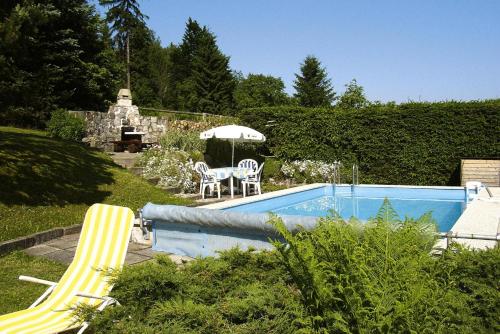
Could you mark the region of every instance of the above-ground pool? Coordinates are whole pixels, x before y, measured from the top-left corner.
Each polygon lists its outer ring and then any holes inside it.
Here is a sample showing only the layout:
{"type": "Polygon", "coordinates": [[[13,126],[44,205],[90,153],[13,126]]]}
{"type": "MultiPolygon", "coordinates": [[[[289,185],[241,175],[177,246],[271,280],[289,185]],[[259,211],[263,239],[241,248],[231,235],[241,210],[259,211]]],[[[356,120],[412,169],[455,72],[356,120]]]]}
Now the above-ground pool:
{"type": "Polygon", "coordinates": [[[285,215],[323,217],[330,215],[335,211],[344,219],[354,217],[362,221],[376,216],[386,197],[401,219],[408,217],[416,219],[428,212],[432,212],[432,216],[438,225],[439,231],[444,232],[449,231],[465,209],[467,192],[463,188],[455,187],[443,187],[439,188],[425,187],[373,186],[328,185],[317,188],[234,206],[223,208],[221,210],[249,213],[258,213],[271,212],[281,216],[285,215]]]}
{"type": "Polygon", "coordinates": [[[181,255],[194,256],[216,256],[218,251],[238,247],[245,249],[273,249],[271,241],[279,237],[273,226],[269,224],[269,212],[279,215],[288,229],[292,232],[302,228],[311,229],[317,224],[317,217],[331,216],[334,211],[346,220],[355,217],[363,222],[376,216],[386,197],[396,213],[402,220],[406,217],[416,219],[430,211],[441,233],[450,231],[465,209],[469,195],[465,189],[460,187],[424,187],[361,185],[357,186],[341,185],[314,184],[221,203],[217,203],[198,208],[189,208],[176,206],[147,204],[143,209],[144,218],[153,221],[153,249],[181,255]]]}

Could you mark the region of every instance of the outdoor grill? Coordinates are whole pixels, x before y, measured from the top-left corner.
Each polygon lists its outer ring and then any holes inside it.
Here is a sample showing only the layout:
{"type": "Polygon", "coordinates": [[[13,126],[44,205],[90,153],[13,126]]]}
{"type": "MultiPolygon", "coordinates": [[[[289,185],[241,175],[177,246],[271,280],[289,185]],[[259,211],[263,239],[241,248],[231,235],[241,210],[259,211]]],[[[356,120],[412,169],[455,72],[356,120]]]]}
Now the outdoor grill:
{"type": "Polygon", "coordinates": [[[146,133],[142,132],[135,131],[135,127],[129,126],[121,126],[121,141],[114,141],[114,152],[123,152],[126,148],[129,153],[135,153],[141,150],[142,146],[142,136],[146,133]]]}

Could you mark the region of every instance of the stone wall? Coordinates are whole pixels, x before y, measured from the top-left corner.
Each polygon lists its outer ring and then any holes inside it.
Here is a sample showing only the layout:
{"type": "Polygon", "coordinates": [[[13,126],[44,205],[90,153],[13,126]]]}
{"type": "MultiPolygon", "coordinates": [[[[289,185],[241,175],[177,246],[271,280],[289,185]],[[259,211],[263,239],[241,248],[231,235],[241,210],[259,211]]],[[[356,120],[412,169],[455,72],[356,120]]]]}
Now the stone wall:
{"type": "Polygon", "coordinates": [[[73,111],[74,114],[85,119],[87,126],[87,136],[82,140],[91,146],[105,149],[106,151],[110,151],[114,148],[112,142],[121,140],[122,126],[133,127],[135,132],[144,132],[142,139],[143,143],[157,143],[161,137],[167,131],[169,119],[150,116],[141,116],[137,106],[124,106],[112,105],[107,113],[87,111],[73,111]]]}
{"type": "Polygon", "coordinates": [[[224,118],[197,121],[187,120],[176,120],[168,117],[146,116],[140,115],[138,107],[134,106],[112,105],[107,113],[88,111],[70,111],[74,114],[85,119],[87,126],[87,136],[82,140],[91,146],[101,148],[107,151],[113,151],[113,146],[112,142],[121,140],[121,132],[122,126],[133,127],[135,132],[144,132],[142,139],[142,143],[158,143],[161,137],[170,129],[203,131],[211,127],[224,124],[224,118]]]}

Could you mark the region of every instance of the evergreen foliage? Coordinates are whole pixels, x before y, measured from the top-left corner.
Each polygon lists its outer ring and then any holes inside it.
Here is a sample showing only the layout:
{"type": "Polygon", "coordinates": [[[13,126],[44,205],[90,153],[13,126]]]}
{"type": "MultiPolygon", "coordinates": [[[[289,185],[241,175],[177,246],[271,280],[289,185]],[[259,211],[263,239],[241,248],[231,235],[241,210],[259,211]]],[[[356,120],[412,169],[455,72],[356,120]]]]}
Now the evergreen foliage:
{"type": "Polygon", "coordinates": [[[346,89],[344,93],[339,97],[339,102],[335,105],[340,108],[347,109],[358,109],[368,106],[369,102],[364,94],[364,88],[357,83],[356,79],[353,79],[350,83],[346,84],[346,89]]]}
{"type": "Polygon", "coordinates": [[[460,184],[459,176],[460,160],[467,158],[498,158],[500,154],[499,138],[500,110],[500,100],[488,100],[489,101],[391,104],[383,105],[373,105],[360,109],[312,109],[289,106],[245,109],[239,115],[242,122],[265,134],[267,139],[264,145],[270,153],[284,160],[321,160],[327,162],[339,160],[349,168],[354,163],[358,163],[360,174],[360,182],[370,184],[450,185],[460,184]],[[270,120],[274,121],[272,127],[267,126],[270,120]]]}
{"type": "Polygon", "coordinates": [[[0,121],[4,124],[38,127],[44,127],[52,109],[59,107],[70,109],[103,110],[109,100],[114,99],[117,83],[116,78],[118,70],[114,54],[110,47],[107,29],[92,6],[84,0],[58,1],[54,0],[41,1],[27,0],[1,2],[0,42],[0,111],[3,115],[0,121]]]}
{"type": "Polygon", "coordinates": [[[148,17],[141,13],[138,2],[137,0],[99,0],[99,3],[103,6],[109,7],[106,16],[106,21],[111,24],[111,28],[115,35],[115,42],[120,48],[122,50],[121,46],[125,46],[124,50],[126,62],[127,88],[130,89],[130,34],[133,27],[140,25],[144,25],[144,19],[148,17]]]}
{"type": "MultiPolygon", "coordinates": [[[[172,48],[163,48],[158,40],[150,46],[148,57],[149,69],[152,88],[155,95],[155,105],[160,107],[168,105],[168,95],[170,87],[169,84],[169,78],[172,68],[172,62],[171,58],[172,48]]],[[[147,106],[146,104],[142,104],[142,106],[147,106]]]]}
{"type": "Polygon", "coordinates": [[[133,84],[132,97],[134,104],[146,107],[155,107],[160,105],[160,97],[158,91],[158,80],[161,80],[156,73],[158,73],[158,67],[162,62],[165,63],[164,55],[158,51],[161,47],[160,43],[155,37],[153,32],[144,24],[141,23],[134,26],[130,31],[130,43],[135,46],[131,49],[130,56],[131,61],[130,66],[130,73],[133,84]],[[155,58],[156,54],[164,57],[156,60],[155,58]]]}
{"type": "Polygon", "coordinates": [[[224,56],[217,46],[215,38],[209,31],[205,29],[199,45],[195,51],[192,66],[192,70],[190,80],[193,89],[190,95],[188,105],[192,111],[214,114],[223,114],[228,115],[233,113],[232,107],[234,107],[233,94],[235,82],[229,67],[229,57],[224,56]]]}
{"type": "MultiPolygon", "coordinates": [[[[113,293],[123,306],[108,308],[93,320],[92,327],[96,333],[246,333],[289,333],[304,326],[297,319],[301,319],[303,313],[296,291],[290,284],[290,277],[279,263],[275,255],[267,252],[257,253],[251,251],[245,252],[234,249],[220,254],[220,259],[208,258],[198,260],[177,268],[166,256],[157,256],[156,261],[125,268],[123,273],[117,277],[113,293]]],[[[78,312],[84,316],[90,317],[89,312],[78,312]]]]}
{"type": "Polygon", "coordinates": [[[170,108],[174,109],[215,114],[230,114],[234,105],[233,93],[235,85],[235,81],[229,67],[229,58],[220,51],[216,43],[216,38],[205,26],[201,27],[196,20],[188,19],[182,42],[179,46],[170,45],[171,69],[167,79],[167,94],[166,99],[170,108]]]}
{"type": "Polygon", "coordinates": [[[171,49],[171,58],[172,66],[168,76],[167,106],[176,110],[189,110],[189,99],[192,89],[192,81],[190,80],[194,55],[194,53],[200,43],[199,41],[203,33],[203,29],[196,20],[189,18],[186,24],[186,26],[182,41],[179,46],[172,44],[168,47],[171,49]]]}
{"type": "Polygon", "coordinates": [[[335,99],[335,95],[330,79],[328,79],[326,69],[322,67],[320,62],[315,56],[307,56],[301,65],[300,70],[301,74],[295,74],[296,79],[294,83],[294,87],[297,91],[294,95],[297,99],[300,106],[307,107],[329,107],[335,99]]]}
{"type": "Polygon", "coordinates": [[[261,74],[250,74],[245,78],[241,78],[238,82],[235,91],[235,101],[239,109],[248,108],[285,105],[290,103],[289,98],[285,92],[285,86],[281,78],[277,78],[269,75],[268,76],[261,74]]]}

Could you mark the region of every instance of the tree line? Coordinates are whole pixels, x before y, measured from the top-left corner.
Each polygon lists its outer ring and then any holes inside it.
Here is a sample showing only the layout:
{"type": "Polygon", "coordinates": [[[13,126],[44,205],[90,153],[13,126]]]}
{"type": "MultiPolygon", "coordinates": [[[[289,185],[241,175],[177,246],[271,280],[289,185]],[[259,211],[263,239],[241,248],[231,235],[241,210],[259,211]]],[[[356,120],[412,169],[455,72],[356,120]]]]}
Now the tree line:
{"type": "Polygon", "coordinates": [[[335,105],[345,108],[359,108],[368,103],[361,86],[354,79],[347,85],[345,93],[339,96],[334,90],[326,70],[315,56],[307,56],[301,65],[294,82],[295,94],[289,96],[285,91],[285,86],[281,78],[260,74],[243,74],[230,68],[229,57],[220,50],[215,34],[192,18],[187,19],[184,35],[180,43],[163,47],[159,39],[146,23],[147,17],[141,13],[138,0],[99,0],[100,4],[106,8],[106,17],[101,17],[94,6],[86,0],[9,0],[0,2],[0,111],[2,115],[0,123],[43,128],[52,111],[58,108],[105,111],[108,106],[115,101],[117,90],[122,87],[130,87],[135,104],[140,106],[228,115],[232,115],[244,108],[290,105],[310,107],[327,107],[335,105]]]}

